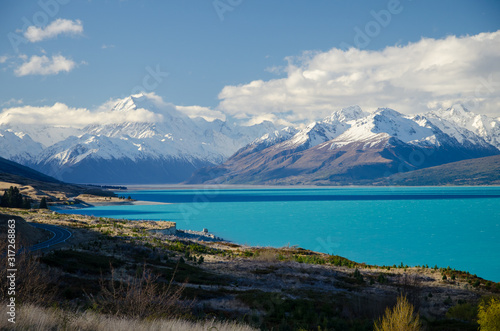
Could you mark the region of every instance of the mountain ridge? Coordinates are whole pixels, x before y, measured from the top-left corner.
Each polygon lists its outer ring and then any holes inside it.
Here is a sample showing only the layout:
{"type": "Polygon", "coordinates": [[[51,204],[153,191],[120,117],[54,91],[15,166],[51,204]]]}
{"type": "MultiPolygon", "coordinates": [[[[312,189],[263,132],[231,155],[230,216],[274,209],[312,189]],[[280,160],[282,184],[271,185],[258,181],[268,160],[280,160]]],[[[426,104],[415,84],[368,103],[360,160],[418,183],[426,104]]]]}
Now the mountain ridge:
{"type": "MultiPolygon", "coordinates": [[[[177,183],[189,178],[194,171],[201,167],[215,165],[222,162],[237,150],[257,137],[276,129],[272,123],[266,122],[249,127],[242,127],[218,120],[210,122],[202,118],[192,119],[179,111],[172,105],[161,102],[149,95],[139,94],[119,100],[109,107],[106,114],[111,118],[116,117],[132,119],[140,115],[145,115],[133,121],[109,122],[91,124],[79,129],[69,130],[59,130],[57,137],[49,137],[45,133],[41,135],[44,143],[34,142],[27,134],[23,133],[20,125],[15,126],[0,124],[0,133],[12,139],[0,139],[0,145],[4,151],[13,151],[7,157],[35,169],[68,182],[115,184],[177,183]],[[52,142],[51,146],[46,146],[47,142],[52,142]],[[64,137],[62,131],[69,136],[64,137]]],[[[26,131],[37,132],[36,126],[26,127],[26,131]]]]}
{"type": "Polygon", "coordinates": [[[243,148],[221,165],[208,169],[199,170],[187,183],[270,184],[350,185],[398,173],[444,164],[461,160],[500,154],[498,147],[492,145],[479,135],[465,128],[454,125],[448,120],[435,116],[429,118],[423,115],[408,116],[387,108],[381,108],[370,114],[362,113],[356,118],[337,123],[325,120],[312,123],[289,139],[275,144],[269,143],[265,149],[254,149],[255,142],[243,148]],[[316,129],[320,134],[311,135],[316,129]],[[321,134],[327,132],[332,134],[321,134]]]}
{"type": "MultiPolygon", "coordinates": [[[[364,111],[358,106],[351,106],[335,111],[322,120],[313,122],[300,129],[289,127],[278,129],[270,121],[251,126],[242,126],[229,121],[216,120],[208,121],[201,117],[191,118],[154,95],[137,94],[107,104],[102,123],[92,123],[82,127],[64,127],[44,125],[27,125],[0,123],[0,147],[3,152],[2,156],[67,182],[114,184],[216,183],[225,182],[243,184],[251,183],[266,184],[299,183],[322,184],[326,182],[350,184],[360,180],[374,179],[383,174],[388,175],[473,158],[500,154],[500,120],[472,113],[460,104],[423,114],[404,115],[390,108],[380,108],[370,113],[364,111]]],[[[9,118],[4,114],[0,119],[9,118]]]]}

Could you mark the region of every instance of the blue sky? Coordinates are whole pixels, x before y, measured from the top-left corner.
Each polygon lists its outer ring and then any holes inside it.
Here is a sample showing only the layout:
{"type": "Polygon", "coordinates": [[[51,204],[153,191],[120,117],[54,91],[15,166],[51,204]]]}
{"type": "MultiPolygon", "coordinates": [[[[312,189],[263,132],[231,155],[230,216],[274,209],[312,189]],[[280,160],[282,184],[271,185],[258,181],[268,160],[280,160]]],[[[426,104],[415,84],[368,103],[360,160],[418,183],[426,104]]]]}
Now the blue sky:
{"type": "MultiPolygon", "coordinates": [[[[483,80],[495,82],[500,81],[497,47],[500,37],[493,34],[500,29],[500,1],[427,0],[343,1],[195,0],[149,1],[117,0],[99,1],[53,0],[29,1],[3,0],[0,7],[0,108],[53,105],[56,101],[72,107],[94,109],[109,100],[127,96],[141,88],[179,106],[202,106],[203,111],[229,114],[240,119],[266,119],[291,122],[320,118],[334,109],[356,103],[367,109],[389,106],[406,113],[447,105],[458,100],[476,98],[471,104],[476,111],[500,117],[498,87],[484,86],[479,96],[473,93],[483,80]],[[455,54],[450,63],[462,62],[460,68],[471,67],[460,76],[451,75],[457,68],[439,64],[440,69],[430,74],[430,82],[440,88],[443,84],[434,78],[449,75],[450,79],[456,80],[455,90],[447,85],[440,94],[404,83],[406,70],[402,70],[392,78],[374,82],[372,86],[393,85],[392,89],[378,90],[384,97],[375,97],[375,93],[365,94],[373,87],[356,82],[356,94],[348,98],[341,92],[348,86],[345,79],[337,79],[341,70],[332,63],[339,63],[337,56],[350,57],[345,64],[351,71],[342,73],[343,77],[365,81],[366,72],[387,72],[389,62],[420,52],[424,55],[415,59],[416,65],[429,54],[448,56],[455,54]],[[293,78],[293,73],[298,67],[301,75],[320,84],[332,83],[332,90],[321,91],[316,85],[302,85],[293,78]],[[382,56],[387,64],[376,63],[372,69],[368,59],[382,56]],[[307,98],[299,98],[301,91],[311,90],[307,98]],[[347,53],[349,46],[357,47],[358,53],[347,53]],[[433,41],[431,46],[422,44],[422,38],[433,41]],[[466,74],[475,83],[464,84],[466,74]],[[482,34],[479,41],[466,37],[482,34]],[[468,58],[469,51],[480,55],[468,58]],[[330,78],[326,82],[320,79],[326,75],[330,78]],[[331,53],[336,48],[342,53],[331,53]],[[416,51],[407,45],[416,45],[416,51]],[[33,34],[27,34],[31,26],[33,34]]],[[[425,84],[426,77],[409,75],[408,79],[425,84]]]]}

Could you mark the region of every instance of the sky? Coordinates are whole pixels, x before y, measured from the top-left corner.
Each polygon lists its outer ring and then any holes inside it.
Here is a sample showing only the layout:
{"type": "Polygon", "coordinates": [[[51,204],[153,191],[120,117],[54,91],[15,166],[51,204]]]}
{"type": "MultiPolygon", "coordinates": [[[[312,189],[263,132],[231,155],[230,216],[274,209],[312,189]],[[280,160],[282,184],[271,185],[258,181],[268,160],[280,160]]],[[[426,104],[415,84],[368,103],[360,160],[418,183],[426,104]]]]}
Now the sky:
{"type": "Polygon", "coordinates": [[[496,0],[364,0],[319,0],[313,1],[285,0],[108,0],[104,1],[50,0],[29,1],[1,0],[0,5],[0,109],[4,116],[14,109],[26,116],[43,113],[61,118],[61,122],[72,120],[60,114],[99,113],[114,100],[143,91],[192,116],[202,115],[209,119],[230,117],[250,125],[268,119],[278,124],[302,123],[320,119],[341,108],[357,104],[368,112],[380,107],[389,107],[406,114],[418,113],[463,102],[472,111],[496,117],[500,116],[500,1],[496,0]]]}

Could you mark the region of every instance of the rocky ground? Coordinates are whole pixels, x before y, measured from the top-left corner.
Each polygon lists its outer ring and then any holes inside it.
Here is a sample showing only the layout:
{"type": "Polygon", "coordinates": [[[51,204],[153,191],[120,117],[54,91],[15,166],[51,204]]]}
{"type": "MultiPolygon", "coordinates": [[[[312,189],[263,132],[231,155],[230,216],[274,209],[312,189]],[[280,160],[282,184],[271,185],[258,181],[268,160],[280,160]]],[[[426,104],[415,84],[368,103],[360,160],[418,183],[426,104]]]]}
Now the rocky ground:
{"type": "Polygon", "coordinates": [[[191,313],[197,316],[212,316],[243,321],[256,327],[284,329],[300,327],[317,330],[317,326],[329,329],[370,329],[374,320],[382,315],[386,307],[393,305],[401,293],[407,296],[419,312],[429,329],[447,329],[466,330],[476,326],[474,322],[452,320],[447,313],[453,306],[477,303],[481,297],[500,294],[500,284],[479,278],[466,272],[430,266],[373,266],[357,263],[338,256],[333,256],[292,247],[275,248],[242,246],[227,242],[199,240],[184,236],[162,235],[158,230],[171,228],[170,222],[132,221],[59,214],[48,211],[2,210],[0,212],[21,217],[29,222],[41,222],[68,228],[73,234],[71,239],[43,253],[42,261],[61,272],[61,286],[69,305],[77,307],[85,304],[85,293],[95,291],[100,277],[109,277],[110,267],[125,279],[144,267],[158,275],[160,281],[173,281],[176,286],[183,287],[183,301],[189,303],[191,313]]]}

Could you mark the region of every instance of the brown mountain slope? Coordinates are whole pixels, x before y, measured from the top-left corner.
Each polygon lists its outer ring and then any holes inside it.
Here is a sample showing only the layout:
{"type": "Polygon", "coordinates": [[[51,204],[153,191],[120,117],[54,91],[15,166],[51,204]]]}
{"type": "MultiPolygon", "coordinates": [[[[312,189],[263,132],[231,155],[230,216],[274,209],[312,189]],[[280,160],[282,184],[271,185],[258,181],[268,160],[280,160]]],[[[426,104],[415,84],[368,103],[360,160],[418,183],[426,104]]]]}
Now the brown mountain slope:
{"type": "Polygon", "coordinates": [[[288,185],[304,184],[311,185],[370,185],[375,183],[384,184],[382,178],[389,177],[394,174],[430,167],[466,159],[472,159],[478,156],[468,150],[452,145],[425,148],[405,143],[395,138],[380,134],[373,139],[340,144],[330,141],[308,149],[282,149],[279,145],[256,151],[248,151],[243,150],[229,158],[225,163],[213,168],[202,169],[195,174],[188,183],[193,184],[204,183],[288,185]]]}
{"type": "Polygon", "coordinates": [[[399,173],[386,178],[379,179],[375,184],[384,185],[406,185],[423,186],[446,185],[500,185],[500,155],[465,160],[413,171],[405,173],[399,173]]]}

